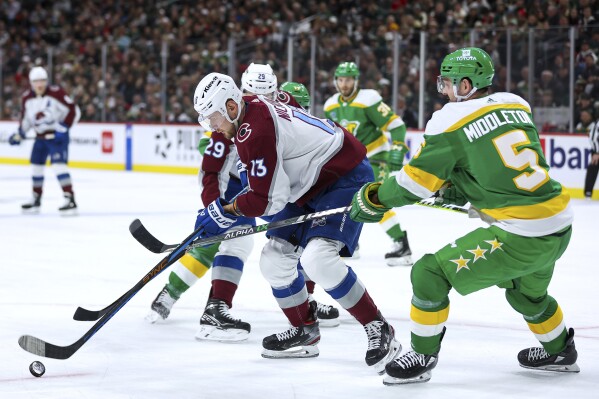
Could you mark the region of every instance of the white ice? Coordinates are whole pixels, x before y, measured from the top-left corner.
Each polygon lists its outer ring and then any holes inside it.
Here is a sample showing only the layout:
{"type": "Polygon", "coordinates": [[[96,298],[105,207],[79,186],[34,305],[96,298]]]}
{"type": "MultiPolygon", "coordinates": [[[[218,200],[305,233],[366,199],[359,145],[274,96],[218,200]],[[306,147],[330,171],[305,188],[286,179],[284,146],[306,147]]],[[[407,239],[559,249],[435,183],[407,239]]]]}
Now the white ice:
{"type": "MultiPolygon", "coordinates": [[[[265,237],[259,235],[234,302],[233,313],[252,324],[250,340],[237,344],[200,342],[193,339],[210,286],[207,276],[190,289],[175,306],[167,323],[151,325],[143,320],[151,302],[165,283],[169,270],[155,278],[73,356],[66,360],[41,359],[19,348],[17,339],[27,333],[61,346],[75,342],[94,324],[71,320],[77,306],[100,310],[137,283],[163,257],[144,250],[128,233],[128,224],[139,217],[153,234],[171,244],[181,240],[191,232],[200,202],[196,176],[73,169],[72,176],[81,215],[67,219],[57,214],[63,199],[52,171],[47,170],[42,208],[40,215],[21,215],[20,204],[30,197],[29,167],[0,165],[0,398],[114,398],[310,398],[567,398],[599,398],[599,290],[599,263],[597,259],[599,203],[573,200],[576,216],[571,244],[556,267],[550,291],[563,308],[567,325],[575,328],[581,373],[575,374],[536,372],[520,368],[515,357],[519,350],[538,344],[520,316],[508,306],[500,289],[492,288],[464,297],[452,292],[450,317],[437,368],[429,383],[390,387],[382,385],[382,378],[365,365],[366,336],[361,326],[343,311],[341,327],[321,330],[320,356],[312,359],[271,360],[260,357],[262,337],[286,329],[287,324],[258,268],[258,257],[265,237]],[[27,368],[33,360],[42,360],[48,370],[42,378],[33,377],[27,368]]],[[[390,241],[377,225],[366,225],[361,240],[361,258],[350,263],[388,320],[393,324],[405,351],[409,346],[410,268],[390,268],[383,263],[383,254],[390,249],[390,241]]],[[[397,210],[406,231],[416,260],[482,224],[461,214],[416,206],[397,210]]],[[[319,287],[315,296],[324,303],[334,303],[319,287]]]]}

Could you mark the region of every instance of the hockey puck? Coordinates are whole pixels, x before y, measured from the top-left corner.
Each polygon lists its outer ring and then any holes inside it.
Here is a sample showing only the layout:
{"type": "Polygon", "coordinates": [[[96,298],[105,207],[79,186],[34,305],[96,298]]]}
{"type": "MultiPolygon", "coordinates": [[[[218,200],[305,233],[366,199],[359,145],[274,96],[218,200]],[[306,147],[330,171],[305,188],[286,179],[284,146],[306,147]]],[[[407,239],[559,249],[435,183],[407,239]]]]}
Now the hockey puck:
{"type": "Polygon", "coordinates": [[[40,377],[44,374],[46,370],[44,364],[39,361],[35,361],[30,364],[29,369],[32,375],[36,377],[40,377]]]}

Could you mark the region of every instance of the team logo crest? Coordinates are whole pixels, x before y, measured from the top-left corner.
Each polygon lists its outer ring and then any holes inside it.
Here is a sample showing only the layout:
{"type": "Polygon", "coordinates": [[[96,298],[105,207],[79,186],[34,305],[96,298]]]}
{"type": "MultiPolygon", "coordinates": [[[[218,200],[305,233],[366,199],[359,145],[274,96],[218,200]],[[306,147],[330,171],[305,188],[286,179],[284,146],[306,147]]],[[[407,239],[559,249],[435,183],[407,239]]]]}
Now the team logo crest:
{"type": "Polygon", "coordinates": [[[247,123],[243,123],[239,128],[237,132],[237,134],[236,141],[240,142],[244,142],[251,135],[252,129],[251,129],[249,124],[247,123]]]}

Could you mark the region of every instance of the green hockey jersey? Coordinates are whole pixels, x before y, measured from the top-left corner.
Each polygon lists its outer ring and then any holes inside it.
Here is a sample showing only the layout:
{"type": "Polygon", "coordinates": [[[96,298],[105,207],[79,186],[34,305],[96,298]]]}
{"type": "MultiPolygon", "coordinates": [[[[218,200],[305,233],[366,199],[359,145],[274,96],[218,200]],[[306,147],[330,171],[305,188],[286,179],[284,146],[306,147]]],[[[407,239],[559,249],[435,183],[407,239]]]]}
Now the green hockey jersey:
{"type": "Polygon", "coordinates": [[[335,94],[326,101],[324,107],[325,116],[343,126],[367,147],[367,156],[371,157],[376,154],[391,149],[391,144],[383,131],[389,131],[394,145],[405,147],[405,125],[402,119],[392,111],[390,107],[382,101],[382,97],[377,91],[370,89],[361,89],[348,101],[343,101],[339,93],[335,94]]]}
{"type": "Polygon", "coordinates": [[[537,131],[533,121],[529,104],[519,96],[509,93],[496,93],[479,99],[448,103],[440,110],[434,113],[426,127],[423,144],[411,160],[397,175],[386,180],[379,189],[379,201],[386,206],[400,206],[430,197],[447,181],[451,181],[461,191],[474,207],[495,225],[511,233],[532,237],[541,236],[557,232],[572,224],[573,212],[569,203],[570,197],[560,184],[549,176],[549,168],[543,154],[537,131]]]}

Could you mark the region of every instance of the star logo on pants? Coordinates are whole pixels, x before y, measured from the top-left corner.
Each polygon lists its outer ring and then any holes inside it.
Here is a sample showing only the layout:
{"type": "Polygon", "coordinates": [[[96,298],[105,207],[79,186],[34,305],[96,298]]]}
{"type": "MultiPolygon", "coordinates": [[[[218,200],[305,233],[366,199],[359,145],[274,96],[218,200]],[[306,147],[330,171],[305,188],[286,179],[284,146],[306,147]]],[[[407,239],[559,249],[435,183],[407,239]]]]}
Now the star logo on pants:
{"type": "Polygon", "coordinates": [[[457,273],[462,269],[464,268],[470,270],[468,266],[468,262],[472,259],[463,258],[463,257],[461,254],[459,259],[449,260],[452,262],[456,264],[457,266],[456,273],[457,273]]]}

